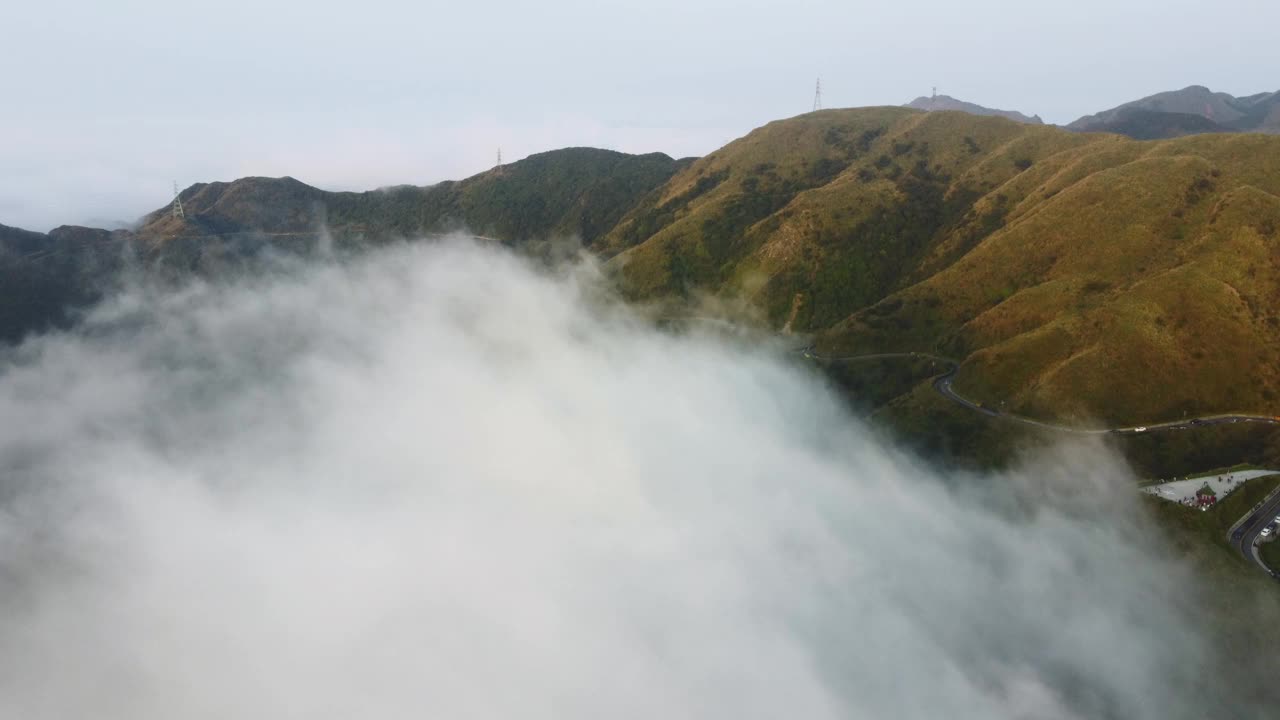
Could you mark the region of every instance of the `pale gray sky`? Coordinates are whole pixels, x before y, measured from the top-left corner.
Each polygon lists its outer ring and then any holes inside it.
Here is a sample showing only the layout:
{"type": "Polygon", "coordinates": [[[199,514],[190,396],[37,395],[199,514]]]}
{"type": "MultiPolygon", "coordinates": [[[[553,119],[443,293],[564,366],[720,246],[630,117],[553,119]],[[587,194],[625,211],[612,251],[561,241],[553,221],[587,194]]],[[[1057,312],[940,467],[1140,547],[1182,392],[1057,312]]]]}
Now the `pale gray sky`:
{"type": "Polygon", "coordinates": [[[233,0],[195,4],[154,0],[44,0],[39,3],[7,3],[0,11],[0,103],[0,223],[44,230],[62,223],[100,224],[131,219],[168,201],[171,184],[286,174],[331,190],[461,178],[490,166],[499,145],[508,159],[568,145],[591,145],[635,152],[660,151],[676,156],[703,154],[767,121],[809,110],[815,77],[822,77],[826,107],[904,103],[936,86],[944,93],[989,106],[1038,114],[1060,123],[1158,91],[1199,84],[1238,95],[1280,89],[1280,4],[1270,0],[1078,0],[1072,3],[988,0],[824,1],[697,0],[500,2],[233,0]]]}

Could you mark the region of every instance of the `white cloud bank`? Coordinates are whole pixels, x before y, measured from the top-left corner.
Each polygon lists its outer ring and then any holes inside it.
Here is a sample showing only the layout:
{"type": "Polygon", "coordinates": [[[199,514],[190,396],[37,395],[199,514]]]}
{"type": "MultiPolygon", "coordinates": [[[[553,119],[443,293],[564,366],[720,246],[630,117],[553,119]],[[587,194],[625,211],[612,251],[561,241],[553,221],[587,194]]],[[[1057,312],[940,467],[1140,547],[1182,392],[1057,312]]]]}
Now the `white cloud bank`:
{"type": "Polygon", "coordinates": [[[1200,716],[1215,691],[1198,679],[1209,659],[1179,596],[1181,572],[1156,558],[1128,526],[1126,470],[1097,448],[1044,458],[1029,472],[997,478],[945,478],[882,445],[841,410],[822,386],[774,352],[658,333],[599,299],[587,268],[556,277],[532,271],[513,257],[464,244],[391,249],[352,264],[311,266],[255,280],[123,296],[78,331],[27,343],[0,372],[0,717],[186,720],[197,718],[1164,718],[1200,716]],[[985,490],[993,485],[1017,490],[1021,502],[985,490]]]}

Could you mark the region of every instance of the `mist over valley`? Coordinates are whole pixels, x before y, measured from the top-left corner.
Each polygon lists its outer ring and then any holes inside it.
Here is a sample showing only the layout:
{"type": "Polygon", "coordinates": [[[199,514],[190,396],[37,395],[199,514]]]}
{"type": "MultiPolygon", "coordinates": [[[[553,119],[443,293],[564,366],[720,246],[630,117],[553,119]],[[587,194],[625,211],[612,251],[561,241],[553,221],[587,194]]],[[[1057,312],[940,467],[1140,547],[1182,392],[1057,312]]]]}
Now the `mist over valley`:
{"type": "Polygon", "coordinates": [[[213,6],[56,0],[5,8],[0,57],[0,567],[0,720],[782,718],[1085,720],[1260,719],[1280,716],[1280,96],[1275,90],[1280,6],[1248,0],[1202,4],[1080,0],[1069,7],[927,0],[877,5],[833,2],[441,3],[223,0],[213,6]]]}
{"type": "Polygon", "coordinates": [[[924,717],[945,706],[952,717],[1193,717],[1241,699],[1195,681],[1221,650],[1197,620],[1206,610],[1186,568],[1164,556],[1123,461],[1103,444],[1090,442],[1043,450],[1003,473],[949,473],[922,463],[852,417],[824,381],[782,345],[700,332],[666,333],[619,302],[590,261],[544,270],[505,251],[459,239],[387,248],[350,262],[294,261],[236,280],[198,281],[173,290],[133,286],[96,308],[75,330],[44,335],[5,353],[0,380],[5,511],[1,516],[0,715],[19,717],[307,717],[462,715],[488,717],[697,716],[924,717]]]}

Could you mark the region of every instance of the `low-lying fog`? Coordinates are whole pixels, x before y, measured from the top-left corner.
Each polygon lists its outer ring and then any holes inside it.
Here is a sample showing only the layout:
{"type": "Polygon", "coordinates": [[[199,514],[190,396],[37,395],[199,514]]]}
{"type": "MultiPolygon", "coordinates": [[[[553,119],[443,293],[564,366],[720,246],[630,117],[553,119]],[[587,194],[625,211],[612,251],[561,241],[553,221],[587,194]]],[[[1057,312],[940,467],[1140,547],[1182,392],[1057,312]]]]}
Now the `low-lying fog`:
{"type": "Polygon", "coordinates": [[[1101,447],[1074,447],[1030,460],[1026,471],[994,477],[945,477],[885,444],[848,415],[821,382],[780,349],[660,332],[607,299],[588,264],[554,274],[532,269],[511,255],[460,242],[392,248],[350,263],[315,263],[229,284],[195,284],[179,292],[135,289],[99,309],[78,331],[39,338],[4,357],[0,381],[0,717],[168,720],[247,718],[1158,718],[1202,716],[1217,687],[1204,681],[1210,654],[1189,609],[1185,571],[1164,561],[1135,525],[1129,471],[1101,447]]]}

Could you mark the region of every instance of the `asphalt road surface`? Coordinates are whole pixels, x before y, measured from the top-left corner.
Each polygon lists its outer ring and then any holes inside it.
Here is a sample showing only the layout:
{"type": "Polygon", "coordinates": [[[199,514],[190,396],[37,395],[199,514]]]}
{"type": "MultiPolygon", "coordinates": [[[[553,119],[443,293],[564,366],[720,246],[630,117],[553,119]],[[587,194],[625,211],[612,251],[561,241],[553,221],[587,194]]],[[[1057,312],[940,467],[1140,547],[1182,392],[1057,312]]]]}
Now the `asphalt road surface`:
{"type": "Polygon", "coordinates": [[[1272,569],[1266,566],[1254,551],[1254,542],[1259,536],[1262,530],[1280,514],[1280,492],[1276,492],[1263,503],[1261,507],[1251,513],[1247,517],[1232,533],[1228,539],[1232,547],[1239,551],[1249,561],[1259,566],[1264,572],[1268,572],[1271,576],[1280,579],[1280,569],[1272,569]]]}
{"type": "Polygon", "coordinates": [[[980,414],[1053,431],[1084,435],[1099,435],[1108,434],[1131,435],[1146,433],[1181,431],[1210,426],[1243,423],[1253,423],[1280,426],[1280,416],[1260,415],[1214,415],[1140,426],[1083,428],[1046,422],[1023,416],[1005,412],[965,398],[957,393],[953,388],[954,377],[959,368],[957,361],[925,353],[885,353],[840,357],[822,357],[807,348],[801,351],[804,357],[825,362],[852,362],[898,358],[926,359],[948,366],[948,370],[933,379],[933,389],[949,400],[980,414]]]}

